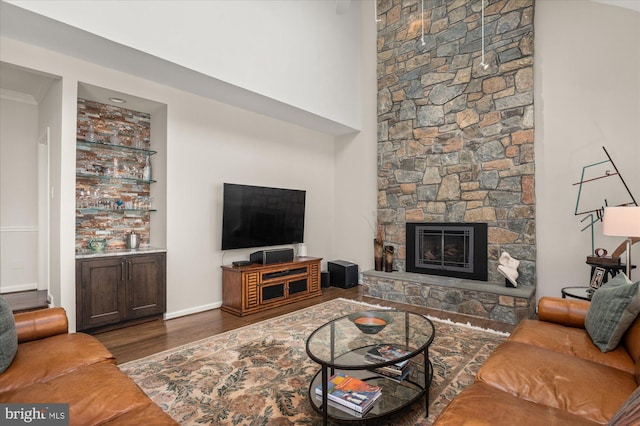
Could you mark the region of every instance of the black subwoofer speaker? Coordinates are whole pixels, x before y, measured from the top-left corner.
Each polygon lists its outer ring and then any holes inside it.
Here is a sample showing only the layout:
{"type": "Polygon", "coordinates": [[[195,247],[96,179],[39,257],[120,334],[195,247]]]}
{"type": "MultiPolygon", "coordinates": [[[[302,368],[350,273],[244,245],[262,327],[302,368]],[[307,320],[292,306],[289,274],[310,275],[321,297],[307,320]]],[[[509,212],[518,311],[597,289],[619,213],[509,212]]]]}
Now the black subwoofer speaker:
{"type": "Polygon", "coordinates": [[[329,279],[332,286],[343,288],[351,288],[358,284],[358,265],[354,263],[342,260],[335,260],[327,263],[329,274],[330,275],[329,279]]]}
{"type": "Polygon", "coordinates": [[[330,286],[330,275],[328,271],[322,271],[321,274],[321,286],[322,288],[326,288],[330,286]]]}

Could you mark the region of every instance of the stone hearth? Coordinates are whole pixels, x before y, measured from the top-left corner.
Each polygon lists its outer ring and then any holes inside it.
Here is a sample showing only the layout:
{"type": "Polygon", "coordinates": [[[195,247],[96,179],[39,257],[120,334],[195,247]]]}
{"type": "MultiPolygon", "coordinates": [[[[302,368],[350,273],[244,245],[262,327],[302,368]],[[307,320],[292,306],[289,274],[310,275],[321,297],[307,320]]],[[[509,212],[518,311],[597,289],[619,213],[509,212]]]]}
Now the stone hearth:
{"type": "Polygon", "coordinates": [[[535,287],[529,286],[520,286],[516,288],[505,287],[504,283],[500,284],[455,278],[411,273],[397,271],[389,273],[370,270],[363,272],[363,284],[365,294],[371,297],[402,303],[475,316],[511,324],[517,324],[521,319],[534,317],[536,301],[535,294],[535,287]]]}

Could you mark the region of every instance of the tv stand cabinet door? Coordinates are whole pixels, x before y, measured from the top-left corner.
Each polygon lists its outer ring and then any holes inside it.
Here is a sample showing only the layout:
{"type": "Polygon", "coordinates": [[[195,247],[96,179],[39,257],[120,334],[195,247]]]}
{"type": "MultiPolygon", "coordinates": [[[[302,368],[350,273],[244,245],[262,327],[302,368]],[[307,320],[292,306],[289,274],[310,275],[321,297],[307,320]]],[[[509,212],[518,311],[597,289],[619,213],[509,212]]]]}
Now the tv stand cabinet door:
{"type": "Polygon", "coordinates": [[[243,309],[252,309],[258,307],[260,304],[260,298],[261,300],[259,284],[260,283],[260,278],[259,273],[255,272],[243,274],[243,309]]]}
{"type": "Polygon", "coordinates": [[[260,294],[260,305],[275,304],[281,302],[287,298],[287,282],[283,281],[278,283],[271,283],[267,285],[261,285],[259,290],[260,294]]]}
{"type": "Polygon", "coordinates": [[[312,293],[317,293],[317,294],[321,293],[320,267],[320,261],[312,263],[309,267],[309,292],[312,293]]]}

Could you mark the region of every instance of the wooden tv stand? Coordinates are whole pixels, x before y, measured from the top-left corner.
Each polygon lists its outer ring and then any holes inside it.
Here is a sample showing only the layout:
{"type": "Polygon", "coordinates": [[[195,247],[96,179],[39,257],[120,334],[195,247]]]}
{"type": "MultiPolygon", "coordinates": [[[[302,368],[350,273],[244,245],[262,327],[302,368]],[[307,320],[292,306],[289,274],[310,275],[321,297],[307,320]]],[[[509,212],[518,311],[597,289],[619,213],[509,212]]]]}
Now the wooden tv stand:
{"type": "Polygon", "coordinates": [[[262,311],[293,302],[321,295],[320,266],[321,258],[301,257],[288,262],[265,265],[259,264],[238,267],[229,265],[222,265],[222,294],[223,302],[221,309],[236,315],[242,316],[262,311]]]}

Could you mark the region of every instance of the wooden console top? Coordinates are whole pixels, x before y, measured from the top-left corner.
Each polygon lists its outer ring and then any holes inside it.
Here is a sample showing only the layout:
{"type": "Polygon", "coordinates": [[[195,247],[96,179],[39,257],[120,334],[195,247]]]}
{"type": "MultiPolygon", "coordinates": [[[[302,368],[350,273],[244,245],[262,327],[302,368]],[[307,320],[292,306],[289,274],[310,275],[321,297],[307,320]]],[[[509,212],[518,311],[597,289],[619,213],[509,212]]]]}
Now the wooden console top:
{"type": "Polygon", "coordinates": [[[307,262],[315,262],[323,259],[320,258],[310,257],[295,257],[292,262],[284,262],[269,264],[265,265],[256,263],[244,266],[222,265],[221,267],[224,269],[230,269],[236,271],[240,271],[247,272],[253,270],[264,270],[264,268],[269,268],[282,269],[283,266],[299,264],[307,262]]]}

